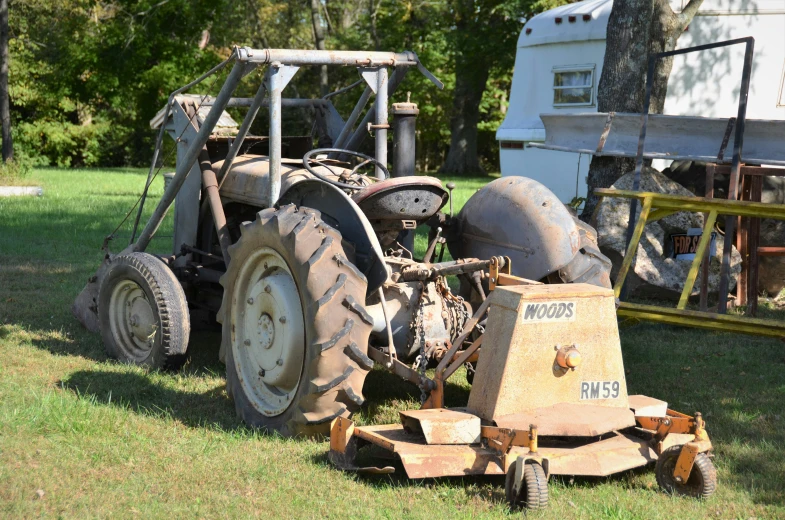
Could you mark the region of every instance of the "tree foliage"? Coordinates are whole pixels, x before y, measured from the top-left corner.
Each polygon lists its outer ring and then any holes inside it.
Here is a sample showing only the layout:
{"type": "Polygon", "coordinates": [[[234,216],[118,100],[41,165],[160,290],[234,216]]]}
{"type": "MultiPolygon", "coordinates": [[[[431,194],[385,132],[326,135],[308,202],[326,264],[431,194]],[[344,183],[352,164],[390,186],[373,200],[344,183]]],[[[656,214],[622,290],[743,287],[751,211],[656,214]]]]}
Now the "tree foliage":
{"type": "MultiPolygon", "coordinates": [[[[43,165],[78,166],[144,164],[149,160],[155,136],[148,122],[164,104],[169,93],[228,56],[233,45],[248,45],[259,48],[315,48],[315,26],[322,29],[326,49],[414,50],[447,87],[440,92],[416,71],[411,71],[392,101],[403,101],[408,90],[420,107],[418,144],[421,168],[435,169],[443,162],[450,143],[450,125],[456,81],[456,65],[463,61],[484,68],[478,107],[479,152],[486,168],[494,168],[498,153],[493,133],[505,115],[517,39],[522,26],[521,17],[566,1],[558,0],[323,0],[315,2],[297,0],[10,0],[10,98],[17,151],[43,165]]],[[[303,67],[286,93],[291,96],[320,96],[320,69],[303,67]]],[[[333,90],[358,80],[354,70],[330,68],[329,85],[333,90]]],[[[352,96],[340,96],[334,99],[344,116],[351,108],[352,96]]]]}

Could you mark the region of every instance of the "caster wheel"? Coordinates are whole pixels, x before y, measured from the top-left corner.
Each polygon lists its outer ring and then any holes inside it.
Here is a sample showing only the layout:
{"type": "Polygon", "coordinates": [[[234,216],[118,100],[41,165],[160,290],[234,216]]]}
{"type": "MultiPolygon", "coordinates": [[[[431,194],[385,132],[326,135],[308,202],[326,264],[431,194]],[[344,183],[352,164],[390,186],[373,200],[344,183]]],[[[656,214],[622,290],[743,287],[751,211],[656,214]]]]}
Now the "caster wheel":
{"type": "Polygon", "coordinates": [[[524,509],[528,511],[543,509],[548,505],[548,495],[547,478],[541,465],[535,461],[526,461],[522,472],[516,471],[521,461],[511,464],[506,476],[505,485],[505,494],[511,510],[524,509]],[[516,482],[519,477],[520,481],[516,482]]]}
{"type": "Polygon", "coordinates": [[[655,473],[658,484],[665,492],[678,494],[698,498],[708,498],[715,492],[717,484],[716,469],[706,453],[699,453],[696,458],[687,482],[677,482],[673,475],[676,464],[683,445],[676,445],[665,450],[660,456],[657,461],[655,473]]]}

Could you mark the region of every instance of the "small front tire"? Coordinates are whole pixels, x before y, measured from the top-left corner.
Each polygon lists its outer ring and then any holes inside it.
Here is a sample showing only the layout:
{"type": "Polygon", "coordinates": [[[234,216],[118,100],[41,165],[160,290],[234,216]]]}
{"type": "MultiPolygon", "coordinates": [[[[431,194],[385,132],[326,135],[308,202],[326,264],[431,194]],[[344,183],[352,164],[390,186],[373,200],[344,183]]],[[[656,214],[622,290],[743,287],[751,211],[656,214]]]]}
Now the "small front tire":
{"type": "Polygon", "coordinates": [[[110,268],[103,279],[99,290],[98,311],[101,335],[108,354],[123,362],[156,369],[177,369],[183,364],[190,334],[190,319],[185,295],[179,282],[172,271],[159,259],[147,253],[136,252],[117,256],[112,259],[110,268]]]}
{"type": "Polygon", "coordinates": [[[676,445],[667,449],[658,457],[655,472],[658,485],[667,493],[676,494],[704,499],[709,497],[716,491],[717,481],[716,470],[707,453],[700,453],[696,456],[693,467],[687,482],[677,482],[673,474],[677,461],[682,449],[683,445],[676,445]]]}
{"type": "Polygon", "coordinates": [[[505,496],[512,511],[523,509],[530,511],[544,509],[548,503],[548,496],[547,477],[543,468],[538,462],[531,460],[525,461],[523,471],[522,480],[516,487],[516,468],[523,461],[519,460],[509,466],[505,482],[505,496]]]}

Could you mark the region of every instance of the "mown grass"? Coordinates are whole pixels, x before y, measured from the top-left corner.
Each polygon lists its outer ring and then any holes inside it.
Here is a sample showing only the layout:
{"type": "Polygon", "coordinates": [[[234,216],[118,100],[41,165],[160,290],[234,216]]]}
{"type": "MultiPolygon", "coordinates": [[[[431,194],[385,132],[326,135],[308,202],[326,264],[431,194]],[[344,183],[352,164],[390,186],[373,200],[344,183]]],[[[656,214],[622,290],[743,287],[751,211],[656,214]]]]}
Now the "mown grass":
{"type": "MultiPolygon", "coordinates": [[[[501,478],[454,478],[411,482],[399,474],[369,479],[336,471],[326,460],[327,442],[284,439],[251,431],[238,420],[224,388],[224,368],[217,360],[218,332],[205,330],[193,334],[190,361],[180,374],[149,372],[108,361],[98,337],[88,333],[70,316],[70,304],[99,263],[101,242],[135,201],[143,183],[144,171],[131,169],[95,170],[37,169],[28,177],[45,188],[43,198],[0,199],[0,517],[51,517],[372,517],[376,518],[507,517],[501,478]]],[[[715,446],[720,488],[715,498],[704,502],[667,496],[658,490],[650,467],[603,479],[559,478],[551,480],[551,508],[530,518],[785,518],[785,352],[781,341],[647,324],[622,326],[621,335],[630,393],[642,393],[666,399],[674,409],[703,411],[715,446]]],[[[377,369],[369,377],[364,391],[370,405],[359,416],[366,424],[396,421],[397,410],[418,404],[418,390],[377,369]]],[[[456,179],[456,209],[488,179],[456,179]]],[[[447,391],[450,404],[465,402],[468,387],[459,373],[447,391]]],[[[167,221],[154,248],[166,251],[172,224],[167,221]]],[[[118,251],[128,239],[128,223],[112,246],[118,251]]],[[[157,179],[151,198],[161,196],[162,182],[157,179]]],[[[769,316],[782,319],[781,311],[771,310],[769,316]]]]}

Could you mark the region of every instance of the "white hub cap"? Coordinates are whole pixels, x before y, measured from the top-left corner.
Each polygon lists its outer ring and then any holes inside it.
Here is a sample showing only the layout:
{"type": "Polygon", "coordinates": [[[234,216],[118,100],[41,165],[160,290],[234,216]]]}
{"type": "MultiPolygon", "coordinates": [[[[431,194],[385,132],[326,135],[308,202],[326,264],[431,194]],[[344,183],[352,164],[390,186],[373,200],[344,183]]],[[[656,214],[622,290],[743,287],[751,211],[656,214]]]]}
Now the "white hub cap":
{"type": "Polygon", "coordinates": [[[117,344],[126,354],[128,359],[143,361],[149,354],[155,340],[155,335],[158,327],[153,308],[142,288],[134,281],[126,279],[117,284],[112,292],[109,304],[110,308],[109,319],[111,332],[117,344]]]}
{"type": "Polygon", "coordinates": [[[232,340],[233,357],[246,395],[257,410],[267,416],[274,416],[284,412],[294,398],[300,381],[305,353],[303,312],[298,290],[290,271],[282,257],[271,248],[262,248],[249,257],[242,267],[234,289],[231,321],[233,325],[232,340]]]}

